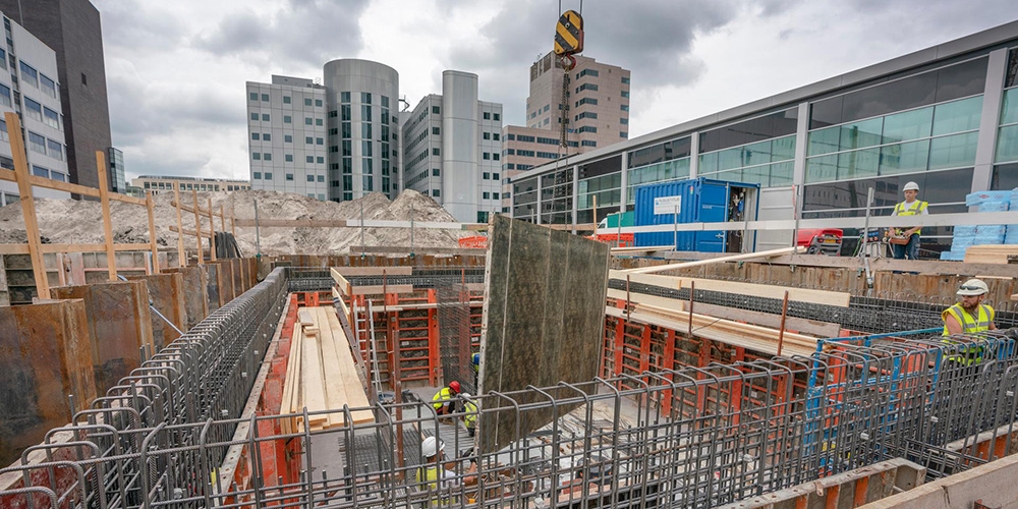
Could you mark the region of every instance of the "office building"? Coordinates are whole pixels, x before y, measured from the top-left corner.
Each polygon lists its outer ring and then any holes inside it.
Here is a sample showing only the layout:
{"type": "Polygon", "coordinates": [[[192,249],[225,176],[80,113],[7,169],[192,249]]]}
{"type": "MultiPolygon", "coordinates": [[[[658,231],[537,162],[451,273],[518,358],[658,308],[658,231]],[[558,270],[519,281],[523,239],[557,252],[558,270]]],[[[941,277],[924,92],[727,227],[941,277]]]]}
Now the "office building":
{"type": "Polygon", "coordinates": [[[501,211],[501,156],[502,148],[501,129],[502,105],[478,100],[478,79],[477,74],[448,70],[443,73],[443,94],[430,94],[422,99],[407,117],[401,128],[404,159],[404,186],[430,196],[461,222],[486,222],[490,213],[501,211]]]}
{"type": "Polygon", "coordinates": [[[509,213],[511,194],[510,183],[515,176],[528,169],[568,155],[580,154],[611,145],[628,139],[631,72],[621,67],[598,62],[593,58],[576,56],[576,65],[568,74],[557,65],[555,56],[551,52],[534,63],[530,69],[530,93],[527,100],[526,126],[504,126],[503,137],[505,141],[503,171],[506,181],[503,188],[503,211],[509,213]],[[563,81],[568,78],[568,85],[563,92],[563,81]],[[560,146],[564,134],[567,146],[560,146]]]}
{"type": "MultiPolygon", "coordinates": [[[[593,195],[598,197],[597,219],[616,211],[634,210],[634,189],[642,184],[696,177],[760,184],[758,220],[775,220],[864,217],[868,188],[875,189],[874,215],[889,215],[907,181],[917,182],[931,214],[966,212],[965,195],[974,191],[1018,188],[1018,21],[989,30],[664,129],[620,143],[529,170],[513,179],[513,217],[536,222],[593,223],[593,195]]],[[[950,227],[923,228],[922,248],[941,252],[951,243],[950,227]]],[[[792,231],[761,231],[756,238],[756,249],[790,246],[792,231]]]]}
{"type": "Polygon", "coordinates": [[[66,145],[66,162],[71,182],[91,187],[98,187],[98,171],[96,165],[96,151],[106,152],[112,145],[100,13],[88,0],[0,0],[0,8],[14,21],[21,25],[55,52],[58,72],[50,76],[58,82],[66,145]]]}
{"type": "MultiPolygon", "coordinates": [[[[21,115],[28,169],[34,175],[64,182],[70,180],[67,158],[69,154],[64,142],[65,128],[61,114],[61,101],[60,86],[55,78],[59,72],[56,53],[41,41],[3,13],[4,31],[8,42],[5,50],[0,48],[0,167],[14,169],[7,124],[2,117],[3,112],[15,112],[21,115]]],[[[0,204],[5,205],[17,202],[21,197],[15,182],[0,181],[0,204]]],[[[70,198],[70,193],[37,187],[33,189],[33,196],[45,198],[70,198]]]]}
{"type": "Polygon", "coordinates": [[[373,192],[381,192],[393,199],[399,192],[398,125],[398,74],[390,67],[374,62],[355,59],[341,59],[328,62],[324,67],[324,86],[311,79],[273,75],[271,83],[247,82],[247,101],[250,171],[252,188],[296,193],[321,200],[349,201],[373,192]]]}
{"type": "Polygon", "coordinates": [[[136,189],[142,192],[151,190],[152,194],[173,193],[174,183],[179,184],[180,191],[189,193],[193,190],[200,192],[229,191],[251,190],[251,182],[243,180],[222,179],[176,176],[140,176],[132,180],[131,185],[124,191],[137,193],[136,189]]]}
{"type": "Polygon", "coordinates": [[[251,182],[252,188],[299,194],[322,200],[328,199],[327,162],[326,92],[324,87],[314,83],[312,79],[273,75],[271,84],[247,82],[248,138],[251,182]]]}

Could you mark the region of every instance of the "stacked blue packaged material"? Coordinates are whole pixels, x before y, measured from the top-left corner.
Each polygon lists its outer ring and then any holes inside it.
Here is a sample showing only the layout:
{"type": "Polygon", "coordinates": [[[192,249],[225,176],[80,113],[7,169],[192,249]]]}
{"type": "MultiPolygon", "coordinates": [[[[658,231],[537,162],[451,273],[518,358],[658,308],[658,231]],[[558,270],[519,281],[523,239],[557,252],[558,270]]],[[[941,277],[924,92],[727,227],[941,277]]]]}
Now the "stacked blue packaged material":
{"type": "MultiPolygon", "coordinates": [[[[973,226],[956,226],[954,230],[951,250],[941,253],[941,260],[963,260],[968,247],[975,245],[996,245],[1006,243],[1018,244],[1018,225],[1012,225],[1009,229],[1008,225],[993,224],[973,226]]],[[[1018,203],[1014,198],[1018,198],[1018,188],[1007,191],[982,191],[968,194],[965,202],[967,206],[978,206],[978,212],[990,212],[1009,211],[1011,203],[1018,203]]]]}

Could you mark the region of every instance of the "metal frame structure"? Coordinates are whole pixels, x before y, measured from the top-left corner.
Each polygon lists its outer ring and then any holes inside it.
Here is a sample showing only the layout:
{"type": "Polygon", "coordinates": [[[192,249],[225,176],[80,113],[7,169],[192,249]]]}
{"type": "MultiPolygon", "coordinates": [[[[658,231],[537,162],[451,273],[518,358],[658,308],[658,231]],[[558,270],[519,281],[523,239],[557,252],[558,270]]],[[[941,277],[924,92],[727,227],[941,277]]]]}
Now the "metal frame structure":
{"type": "Polygon", "coordinates": [[[288,272],[278,268],[254,289],[228,304],[152,358],[89,408],[77,411],[69,427],[53,430],[42,444],[25,452],[21,463],[0,470],[0,505],[7,507],[139,508],[264,507],[404,508],[437,506],[476,507],[715,507],[900,456],[924,466],[934,478],[988,462],[1011,450],[1018,407],[1018,329],[947,338],[924,332],[828,340],[810,357],[780,357],[630,375],[477,397],[480,435],[487,421],[507,415],[520,424],[532,413],[552,411],[556,418],[542,430],[529,436],[518,432],[512,445],[500,451],[480,451],[464,428],[439,420],[426,402],[379,403],[371,407],[376,422],[322,432],[264,433],[265,425],[294,415],[238,418],[285,301],[288,272]],[[261,466],[265,450],[297,443],[303,471],[296,482],[265,478],[261,466]],[[449,478],[431,485],[419,481],[423,437],[443,436],[449,478]],[[243,449],[244,484],[223,480],[218,469],[243,449]],[[1000,447],[980,447],[987,440],[1002,442],[1000,447]]]}

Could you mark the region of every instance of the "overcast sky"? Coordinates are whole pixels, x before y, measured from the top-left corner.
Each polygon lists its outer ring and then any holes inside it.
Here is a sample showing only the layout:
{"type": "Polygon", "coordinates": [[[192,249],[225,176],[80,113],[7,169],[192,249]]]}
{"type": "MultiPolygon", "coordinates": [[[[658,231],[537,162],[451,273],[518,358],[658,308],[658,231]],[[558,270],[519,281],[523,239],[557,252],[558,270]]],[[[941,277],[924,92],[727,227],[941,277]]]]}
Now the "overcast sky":
{"type": "MultiPolygon", "coordinates": [[[[506,123],[523,124],[530,63],[550,50],[559,4],[554,0],[301,0],[91,0],[102,14],[113,144],[123,150],[129,178],[142,174],[180,175],[248,179],[245,81],[270,82],[272,73],[321,79],[323,63],[336,58],[363,58],[385,63],[400,72],[400,94],[413,106],[427,94],[441,92],[441,71],[452,68],[480,75],[480,99],[503,103],[506,123]]],[[[583,3],[586,38],[585,56],[632,70],[630,138],[644,134],[1018,19],[1018,2],[1008,0],[589,0],[583,3]]],[[[579,9],[579,1],[563,0],[563,9],[579,9]]]]}

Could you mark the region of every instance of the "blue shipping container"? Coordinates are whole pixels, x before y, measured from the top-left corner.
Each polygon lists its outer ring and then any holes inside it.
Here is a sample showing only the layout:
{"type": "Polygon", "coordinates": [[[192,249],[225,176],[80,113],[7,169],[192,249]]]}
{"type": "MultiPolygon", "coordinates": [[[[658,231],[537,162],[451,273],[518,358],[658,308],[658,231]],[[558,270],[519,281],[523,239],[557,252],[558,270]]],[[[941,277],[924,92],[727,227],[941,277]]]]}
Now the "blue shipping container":
{"type": "MultiPolygon", "coordinates": [[[[728,222],[728,205],[732,187],[759,189],[759,185],[715,180],[703,178],[655,183],[637,187],[635,195],[635,226],[664,225],[704,222],[728,222]]],[[[726,252],[726,236],[724,231],[674,232],[662,231],[635,233],[634,244],[641,247],[675,245],[677,251],[726,252]]],[[[755,219],[756,210],[752,210],[749,218],[755,219]]]]}

